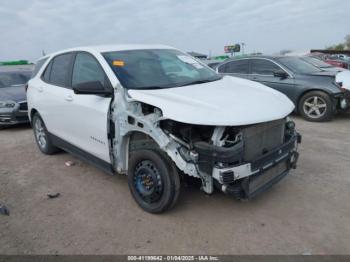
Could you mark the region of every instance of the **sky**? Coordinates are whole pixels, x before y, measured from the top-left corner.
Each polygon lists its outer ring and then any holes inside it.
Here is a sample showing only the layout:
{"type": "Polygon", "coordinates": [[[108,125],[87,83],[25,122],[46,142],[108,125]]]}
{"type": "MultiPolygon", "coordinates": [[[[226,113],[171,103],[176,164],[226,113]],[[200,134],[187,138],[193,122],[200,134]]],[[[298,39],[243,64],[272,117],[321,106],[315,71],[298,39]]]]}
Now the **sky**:
{"type": "Polygon", "coordinates": [[[237,43],[245,43],[246,52],[262,52],[266,54],[271,54],[286,49],[301,51],[325,47],[337,43],[342,42],[345,36],[350,33],[350,0],[344,0],[159,0],[39,0],[2,0],[0,7],[0,61],[22,59],[34,61],[40,57],[43,50],[48,53],[72,47],[89,45],[106,44],[164,44],[176,47],[184,51],[195,51],[207,54],[219,55],[223,53],[224,46],[237,43]]]}

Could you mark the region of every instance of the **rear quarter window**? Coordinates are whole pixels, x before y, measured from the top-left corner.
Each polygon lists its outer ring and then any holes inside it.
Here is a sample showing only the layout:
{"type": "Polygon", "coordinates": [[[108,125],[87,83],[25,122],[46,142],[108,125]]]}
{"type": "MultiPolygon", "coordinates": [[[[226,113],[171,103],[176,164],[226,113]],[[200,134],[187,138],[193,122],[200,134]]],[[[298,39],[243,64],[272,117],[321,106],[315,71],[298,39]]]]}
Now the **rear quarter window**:
{"type": "Polygon", "coordinates": [[[44,58],[39,60],[38,60],[36,64],[32,73],[31,78],[35,77],[43,65],[47,60],[49,58],[44,58]]]}

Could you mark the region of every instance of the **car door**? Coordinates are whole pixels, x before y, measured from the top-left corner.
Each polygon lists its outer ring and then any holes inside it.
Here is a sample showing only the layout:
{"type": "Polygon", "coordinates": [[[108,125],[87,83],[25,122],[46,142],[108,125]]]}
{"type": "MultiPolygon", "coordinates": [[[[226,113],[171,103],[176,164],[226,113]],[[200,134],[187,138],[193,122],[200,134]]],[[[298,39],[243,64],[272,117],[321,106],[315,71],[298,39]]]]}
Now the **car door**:
{"type": "Polygon", "coordinates": [[[67,125],[67,116],[70,113],[67,107],[68,99],[72,95],[72,91],[69,87],[68,78],[73,57],[73,53],[65,53],[56,56],[50,61],[43,74],[40,83],[37,84],[37,90],[39,103],[37,108],[49,132],[54,135],[66,140],[71,140],[70,134],[67,125]]]}
{"type": "MultiPolygon", "coordinates": [[[[108,132],[108,119],[111,97],[107,97],[98,95],[86,94],[76,94],[72,91],[69,101],[67,103],[67,107],[69,111],[66,121],[72,140],[69,142],[88,153],[93,155],[109,163],[111,162],[109,153],[108,132]]],[[[103,69],[97,60],[92,54],[85,52],[76,53],[72,68],[71,79],[71,85],[72,87],[86,83],[97,82],[97,81],[107,88],[112,88],[110,83],[103,69]]]]}
{"type": "Polygon", "coordinates": [[[236,77],[244,78],[249,79],[249,59],[243,59],[239,60],[231,61],[221,64],[220,67],[219,65],[217,71],[219,74],[235,76],[236,77]]]}
{"type": "Polygon", "coordinates": [[[279,91],[289,96],[294,89],[295,83],[294,79],[290,73],[283,69],[283,68],[273,61],[261,58],[262,59],[251,59],[251,72],[250,79],[261,83],[279,91]],[[275,76],[275,72],[284,72],[286,77],[275,76]]]}

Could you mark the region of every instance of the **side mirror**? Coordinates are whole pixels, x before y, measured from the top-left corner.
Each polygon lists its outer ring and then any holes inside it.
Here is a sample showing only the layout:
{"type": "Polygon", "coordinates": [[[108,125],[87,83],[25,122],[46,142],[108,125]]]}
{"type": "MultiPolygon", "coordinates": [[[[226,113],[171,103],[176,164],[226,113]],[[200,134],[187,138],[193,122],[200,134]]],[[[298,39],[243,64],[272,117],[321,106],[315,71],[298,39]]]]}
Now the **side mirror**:
{"type": "Polygon", "coordinates": [[[286,79],[288,76],[288,75],[285,71],[281,70],[280,71],[276,71],[273,73],[274,77],[277,77],[282,79],[286,79]]]}
{"type": "Polygon", "coordinates": [[[73,90],[75,94],[84,94],[108,96],[112,96],[113,92],[113,89],[104,87],[100,81],[90,81],[92,82],[87,82],[81,83],[77,85],[73,86],[73,90]]]}

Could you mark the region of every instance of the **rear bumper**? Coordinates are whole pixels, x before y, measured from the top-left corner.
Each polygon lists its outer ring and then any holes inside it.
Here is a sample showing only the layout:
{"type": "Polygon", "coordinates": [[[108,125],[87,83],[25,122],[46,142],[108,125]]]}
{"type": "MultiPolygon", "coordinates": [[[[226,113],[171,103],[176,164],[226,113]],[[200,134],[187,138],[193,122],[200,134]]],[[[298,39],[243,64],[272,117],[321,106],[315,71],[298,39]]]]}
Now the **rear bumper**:
{"type": "Polygon", "coordinates": [[[290,169],[295,169],[296,167],[299,155],[297,151],[297,144],[301,142],[301,136],[297,133],[282,145],[274,150],[248,163],[238,166],[224,169],[214,168],[213,172],[213,176],[221,185],[222,191],[239,199],[249,199],[265,191],[283,178],[289,173],[290,169]]]}

